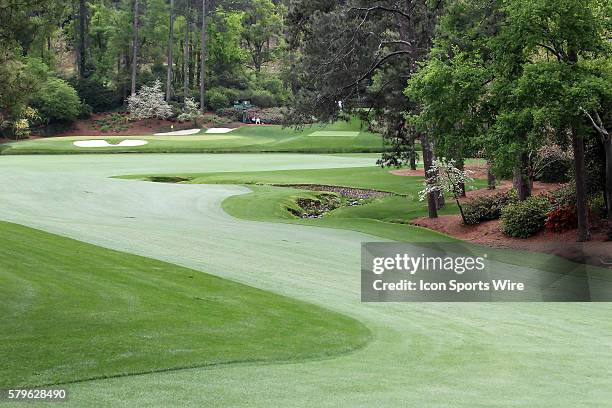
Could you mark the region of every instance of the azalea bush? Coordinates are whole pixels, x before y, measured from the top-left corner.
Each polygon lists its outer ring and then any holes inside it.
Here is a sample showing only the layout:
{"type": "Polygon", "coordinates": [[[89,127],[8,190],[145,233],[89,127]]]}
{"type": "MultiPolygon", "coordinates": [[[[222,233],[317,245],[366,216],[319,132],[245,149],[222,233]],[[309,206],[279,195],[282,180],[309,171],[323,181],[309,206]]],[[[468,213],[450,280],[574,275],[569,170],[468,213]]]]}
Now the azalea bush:
{"type": "Polygon", "coordinates": [[[533,196],[523,201],[507,205],[502,211],[501,218],[501,228],[503,233],[511,237],[526,238],[536,234],[544,229],[548,215],[552,208],[552,205],[546,197],[540,196],[533,196]]]}
{"type": "Polygon", "coordinates": [[[513,189],[506,192],[498,192],[493,194],[477,197],[470,200],[464,204],[464,208],[465,223],[471,225],[486,221],[498,219],[501,217],[502,209],[509,204],[516,202],[518,199],[517,191],[513,189]]]}

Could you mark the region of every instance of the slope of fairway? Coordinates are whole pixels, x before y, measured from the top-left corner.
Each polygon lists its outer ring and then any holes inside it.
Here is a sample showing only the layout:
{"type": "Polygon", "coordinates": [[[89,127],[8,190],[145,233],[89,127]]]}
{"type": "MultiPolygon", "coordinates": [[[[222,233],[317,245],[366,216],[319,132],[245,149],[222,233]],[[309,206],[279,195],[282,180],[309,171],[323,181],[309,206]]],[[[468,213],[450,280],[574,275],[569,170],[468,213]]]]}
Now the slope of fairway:
{"type": "Polygon", "coordinates": [[[110,134],[106,136],[86,136],[54,137],[14,142],[0,146],[2,154],[64,154],[87,153],[199,153],[208,152],[212,153],[243,152],[288,152],[321,153],[380,152],[384,149],[381,137],[366,130],[356,118],[348,122],[340,122],[328,125],[318,125],[306,126],[301,131],[274,125],[250,126],[243,126],[227,134],[207,134],[202,132],[196,135],[180,136],[118,136],[110,134]],[[147,141],[146,145],[131,147],[112,146],[108,147],[77,147],[72,142],[92,139],[104,139],[115,145],[119,141],[129,139],[141,139],[147,141]]]}
{"type": "MultiPolygon", "coordinates": [[[[229,197],[251,193],[248,188],[234,185],[177,184],[155,183],[108,178],[120,174],[173,174],[353,167],[362,167],[375,163],[370,157],[272,154],[266,155],[239,154],[235,155],[136,155],[8,156],[0,160],[0,218],[17,222],[110,248],[159,259],[328,308],[359,320],[373,332],[371,343],[355,352],[329,359],[281,364],[233,364],[105,379],[68,385],[69,400],[61,406],[72,407],[316,407],[523,408],[546,407],[607,407],[612,399],[612,303],[364,303],[360,301],[360,243],[381,239],[346,229],[316,228],[288,223],[247,221],[230,216],[220,206],[229,197]]],[[[506,273],[537,273],[527,265],[496,263],[495,267],[506,273]]],[[[371,220],[379,225],[403,226],[371,220]]]]}
{"type": "Polygon", "coordinates": [[[0,222],[0,235],[4,238],[0,250],[0,354],[2,362],[0,369],[0,388],[47,384],[180,368],[228,363],[319,358],[350,351],[361,346],[368,340],[369,331],[354,320],[318,307],[168,263],[110,250],[14,224],[0,222]]]}

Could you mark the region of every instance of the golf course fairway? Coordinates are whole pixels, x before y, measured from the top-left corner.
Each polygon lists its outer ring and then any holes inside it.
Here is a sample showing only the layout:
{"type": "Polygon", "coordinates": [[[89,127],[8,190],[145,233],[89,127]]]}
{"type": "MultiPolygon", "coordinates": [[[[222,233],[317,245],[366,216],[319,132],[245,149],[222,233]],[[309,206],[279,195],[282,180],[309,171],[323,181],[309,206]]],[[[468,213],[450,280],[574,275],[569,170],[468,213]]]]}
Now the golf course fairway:
{"type": "MultiPolygon", "coordinates": [[[[275,363],[248,362],[101,379],[68,384],[69,400],[61,406],[127,406],[340,407],[605,407],[612,399],[612,305],[605,303],[361,303],[360,298],[360,243],[384,239],[346,229],[335,229],[233,218],[221,208],[226,198],[251,192],[249,188],[237,185],[173,184],[111,178],[131,174],[175,174],[225,172],[242,172],[371,166],[375,160],[365,157],[282,154],[188,155],[116,155],[50,156],[4,156],[0,162],[0,220],[9,221],[92,244],[189,268],[324,308],[360,321],[371,333],[371,342],[357,351],[329,359],[275,363]]],[[[516,271],[518,266],[500,264],[496,267],[516,271]]],[[[2,355],[3,362],[13,357],[2,355]]]]}

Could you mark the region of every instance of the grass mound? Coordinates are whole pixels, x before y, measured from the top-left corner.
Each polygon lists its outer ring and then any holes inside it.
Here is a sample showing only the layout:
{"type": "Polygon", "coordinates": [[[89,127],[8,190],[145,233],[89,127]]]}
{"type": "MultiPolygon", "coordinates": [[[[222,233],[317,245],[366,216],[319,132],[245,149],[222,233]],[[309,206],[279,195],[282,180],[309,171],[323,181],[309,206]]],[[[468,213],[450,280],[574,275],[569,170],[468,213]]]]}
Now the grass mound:
{"type": "Polygon", "coordinates": [[[0,370],[0,388],[40,385],[216,364],[320,358],[350,351],[365,345],[370,332],[357,321],[325,309],[179,266],[107,249],[10,223],[0,222],[0,232],[4,238],[0,251],[0,355],[2,359],[0,370]]]}

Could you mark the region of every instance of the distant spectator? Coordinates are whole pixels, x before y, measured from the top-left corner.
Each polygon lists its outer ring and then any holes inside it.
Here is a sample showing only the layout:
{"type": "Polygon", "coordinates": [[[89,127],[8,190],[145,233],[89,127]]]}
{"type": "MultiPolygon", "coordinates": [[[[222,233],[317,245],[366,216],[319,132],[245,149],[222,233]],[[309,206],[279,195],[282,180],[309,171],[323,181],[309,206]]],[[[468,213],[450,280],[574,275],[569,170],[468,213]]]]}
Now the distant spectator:
{"type": "Polygon", "coordinates": [[[258,116],[255,120],[255,124],[257,125],[261,125],[262,123],[261,124],[261,120],[258,116]]]}

